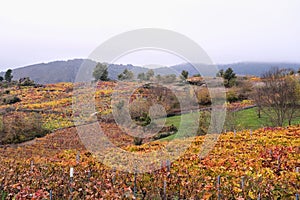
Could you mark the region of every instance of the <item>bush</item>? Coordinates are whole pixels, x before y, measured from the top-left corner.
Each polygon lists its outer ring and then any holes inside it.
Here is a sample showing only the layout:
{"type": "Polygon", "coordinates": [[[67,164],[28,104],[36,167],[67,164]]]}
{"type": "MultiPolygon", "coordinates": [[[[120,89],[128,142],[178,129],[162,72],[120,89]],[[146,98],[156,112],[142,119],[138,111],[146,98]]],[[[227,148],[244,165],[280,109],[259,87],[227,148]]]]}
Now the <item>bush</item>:
{"type": "Polygon", "coordinates": [[[200,105],[205,105],[203,106],[210,105],[211,105],[211,100],[209,92],[207,88],[205,88],[201,89],[202,90],[196,92],[197,97],[198,101],[199,106],[200,105]]]}
{"type": "Polygon", "coordinates": [[[19,143],[33,139],[36,137],[41,137],[47,134],[47,132],[42,126],[42,118],[40,114],[36,113],[32,113],[14,112],[15,113],[11,113],[4,115],[6,116],[2,116],[2,120],[0,132],[0,144],[4,144],[19,143]]]}
{"type": "Polygon", "coordinates": [[[29,80],[31,79],[28,77],[23,78],[19,79],[19,81],[18,85],[21,86],[35,86],[35,84],[33,80],[29,80]]]}
{"type": "Polygon", "coordinates": [[[135,137],[134,138],[134,145],[142,145],[143,138],[135,137]]]}
{"type": "Polygon", "coordinates": [[[143,121],[142,119],[146,117],[149,110],[151,106],[151,102],[150,101],[142,100],[134,100],[134,101],[130,103],[129,108],[129,112],[132,119],[136,121],[143,121]]]}
{"type": "Polygon", "coordinates": [[[177,127],[176,128],[173,124],[170,126],[166,126],[161,129],[161,131],[159,131],[159,133],[152,137],[154,138],[151,139],[155,140],[158,140],[169,136],[174,134],[177,133],[178,130],[177,127]]]}
{"type": "Polygon", "coordinates": [[[235,102],[239,100],[239,98],[235,91],[231,90],[227,92],[227,97],[226,97],[228,102],[233,103],[231,102],[235,102]]]}
{"type": "Polygon", "coordinates": [[[153,140],[158,140],[169,136],[174,134],[176,133],[166,132],[162,132],[164,133],[159,133],[154,136],[153,135],[153,140]]]}
{"type": "Polygon", "coordinates": [[[140,123],[141,121],[141,126],[146,126],[150,124],[151,123],[151,119],[149,115],[145,113],[144,114],[144,115],[139,118],[140,123]]]}
{"type": "Polygon", "coordinates": [[[21,99],[19,97],[15,96],[7,96],[7,97],[3,99],[3,103],[6,104],[14,104],[21,101],[21,99]]]}

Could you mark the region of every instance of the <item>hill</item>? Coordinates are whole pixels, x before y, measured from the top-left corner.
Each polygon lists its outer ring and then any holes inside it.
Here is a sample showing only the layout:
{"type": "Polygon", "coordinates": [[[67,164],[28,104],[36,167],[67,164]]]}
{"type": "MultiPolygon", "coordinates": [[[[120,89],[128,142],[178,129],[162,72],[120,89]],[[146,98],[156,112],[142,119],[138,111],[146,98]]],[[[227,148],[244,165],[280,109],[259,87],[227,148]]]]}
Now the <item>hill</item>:
{"type": "MultiPolygon", "coordinates": [[[[300,63],[292,63],[284,62],[280,63],[272,62],[238,62],[240,63],[224,64],[220,64],[216,66],[220,69],[223,69],[232,68],[235,73],[239,75],[249,75],[260,76],[266,71],[272,68],[272,67],[285,68],[292,69],[296,71],[300,70],[300,63]]],[[[183,70],[187,70],[188,71],[190,75],[198,74],[199,73],[192,65],[188,63],[183,63],[185,64],[176,65],[171,67],[179,73],[183,70]]],[[[211,66],[206,66],[209,67],[213,67],[211,66]]]]}
{"type": "MultiPolygon", "coordinates": [[[[79,59],[72,59],[74,60],[62,61],[55,61],[53,62],[36,64],[15,69],[13,71],[14,80],[18,80],[23,77],[29,77],[37,83],[43,84],[63,82],[74,82],[78,71],[83,62],[86,61],[87,66],[94,68],[97,63],[91,60],[79,59]]],[[[109,70],[109,78],[113,79],[117,79],[117,75],[121,73],[126,68],[135,72],[135,73],[146,72],[147,69],[131,65],[110,65],[109,70]]],[[[0,75],[3,76],[5,72],[1,72],[0,75]]]]}
{"type": "MultiPolygon", "coordinates": [[[[67,82],[74,82],[78,71],[81,65],[85,61],[93,69],[97,63],[91,60],[79,59],[72,59],[74,60],[62,61],[55,61],[53,62],[36,64],[19,68],[13,70],[13,75],[15,80],[18,80],[23,77],[29,77],[37,83],[44,84],[50,83],[67,82]]],[[[218,65],[218,69],[226,69],[230,67],[239,75],[252,75],[259,76],[265,71],[273,67],[285,68],[289,68],[293,69],[297,71],[300,67],[300,63],[280,63],[246,62],[239,63],[230,64],[222,65],[218,65]]],[[[189,73],[189,75],[194,75],[199,73],[192,65],[187,63],[181,64],[169,67],[162,67],[154,69],[155,74],[167,75],[168,74],[180,74],[183,70],[187,70],[189,73]]],[[[109,67],[109,78],[113,79],[117,79],[118,74],[122,73],[124,69],[128,69],[134,72],[135,76],[139,73],[146,72],[150,69],[138,66],[134,66],[130,64],[124,65],[120,64],[111,64],[109,67]]],[[[5,72],[1,72],[0,75],[3,76],[5,72]]]]}
{"type": "Polygon", "coordinates": [[[300,68],[300,63],[293,63],[283,62],[279,63],[273,62],[241,62],[239,63],[230,64],[224,65],[220,65],[220,68],[225,69],[229,68],[230,66],[234,71],[234,72],[240,75],[250,75],[261,76],[261,74],[273,67],[284,68],[292,69],[296,71],[297,72],[300,68]]]}

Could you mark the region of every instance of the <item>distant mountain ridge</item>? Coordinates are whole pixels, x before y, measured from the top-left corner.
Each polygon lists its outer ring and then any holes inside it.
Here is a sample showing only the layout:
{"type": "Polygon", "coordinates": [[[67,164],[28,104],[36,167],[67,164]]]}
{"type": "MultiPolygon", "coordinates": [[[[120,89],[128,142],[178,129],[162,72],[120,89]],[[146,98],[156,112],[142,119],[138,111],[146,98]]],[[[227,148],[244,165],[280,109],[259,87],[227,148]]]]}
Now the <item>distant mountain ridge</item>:
{"type": "MultiPolygon", "coordinates": [[[[216,65],[219,69],[223,69],[232,68],[235,73],[239,75],[249,75],[260,76],[265,72],[273,67],[284,68],[292,69],[296,71],[297,72],[300,68],[300,63],[277,62],[276,62],[237,62],[239,63],[225,64],[220,64],[216,65]]],[[[181,72],[182,70],[186,70],[190,72],[188,73],[192,75],[199,73],[192,65],[188,63],[172,66],[175,70],[181,72]]],[[[213,66],[209,66],[207,67],[211,67],[213,66]]]]}
{"type": "MultiPolygon", "coordinates": [[[[24,77],[29,77],[37,83],[44,84],[50,83],[65,82],[74,82],[79,69],[83,62],[92,69],[98,64],[94,61],[85,59],[72,59],[74,60],[62,61],[55,61],[53,62],[36,64],[14,69],[13,70],[14,81],[24,77]]],[[[264,72],[273,67],[286,68],[290,68],[296,71],[300,68],[300,63],[278,63],[256,62],[239,62],[241,63],[225,64],[216,66],[220,69],[226,69],[231,67],[237,75],[251,75],[260,76],[264,72]]],[[[188,71],[190,76],[200,73],[190,64],[186,63],[181,64],[169,67],[162,67],[154,69],[155,74],[167,75],[168,74],[180,74],[184,70],[188,71]]],[[[109,67],[109,78],[113,79],[117,79],[118,74],[122,73],[126,69],[133,71],[135,75],[143,72],[147,72],[149,69],[144,67],[136,66],[129,64],[125,65],[119,64],[110,64],[109,67]]],[[[0,75],[3,76],[5,72],[1,72],[0,75]]],[[[211,65],[206,67],[212,67],[211,65]]]]}

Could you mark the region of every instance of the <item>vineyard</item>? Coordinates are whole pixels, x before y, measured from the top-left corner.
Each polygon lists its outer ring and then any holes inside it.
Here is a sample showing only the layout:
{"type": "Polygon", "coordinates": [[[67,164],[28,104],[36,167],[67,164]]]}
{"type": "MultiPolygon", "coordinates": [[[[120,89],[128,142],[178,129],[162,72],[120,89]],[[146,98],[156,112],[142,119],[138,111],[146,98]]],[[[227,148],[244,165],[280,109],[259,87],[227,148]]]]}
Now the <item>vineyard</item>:
{"type": "MultiPolygon", "coordinates": [[[[286,128],[270,128],[260,129],[252,133],[245,131],[235,133],[231,132],[222,134],[212,152],[202,158],[198,156],[203,140],[203,136],[191,138],[192,144],[182,157],[172,163],[162,162],[162,168],[153,172],[132,174],[119,171],[105,166],[95,159],[91,153],[85,150],[78,137],[75,128],[61,130],[38,140],[34,144],[22,145],[15,147],[1,148],[1,192],[2,198],[31,199],[47,199],[51,198],[56,199],[102,199],[201,199],[295,199],[300,189],[299,181],[300,177],[299,171],[300,163],[300,127],[290,127],[286,128]],[[72,166],[74,170],[74,177],[70,180],[69,171],[72,166]]],[[[122,148],[128,151],[144,153],[149,151],[153,151],[164,146],[166,142],[155,141],[141,146],[134,146],[130,145],[122,148]]]]}
{"type": "MultiPolygon", "coordinates": [[[[25,143],[9,145],[1,145],[0,150],[0,195],[2,199],[240,199],[299,199],[300,187],[300,126],[291,126],[287,128],[262,128],[254,131],[246,130],[222,133],[211,152],[205,156],[200,156],[205,136],[201,136],[172,140],[179,145],[186,143],[191,144],[181,157],[174,161],[162,160],[160,169],[154,169],[146,173],[140,173],[138,168],[135,173],[129,173],[105,165],[91,152],[86,149],[78,135],[72,119],[78,113],[73,113],[72,107],[73,85],[68,83],[62,83],[36,87],[10,88],[9,94],[20,97],[21,101],[14,104],[0,106],[3,111],[2,129],[17,122],[21,124],[27,121],[34,126],[36,122],[28,120],[28,114],[36,113],[38,122],[36,126],[52,132],[43,137],[25,143]],[[12,120],[17,116],[20,120],[12,120]]],[[[141,155],[162,149],[170,142],[166,140],[145,141],[143,145],[137,146],[133,144],[134,138],[124,133],[117,124],[109,120],[105,120],[104,116],[109,116],[111,112],[110,102],[115,82],[104,82],[98,84],[95,95],[98,122],[86,120],[91,123],[99,123],[109,140],[113,142],[115,146],[125,151],[141,155]]],[[[158,93],[169,94],[167,90],[154,91],[147,88],[133,92],[131,101],[136,102],[152,95],[167,105],[176,105],[176,99],[171,102],[158,93]]],[[[250,105],[251,102],[228,104],[229,109],[235,110],[250,105]]],[[[176,110],[175,106],[167,107],[167,113],[176,110]]],[[[119,96],[125,95],[126,89],[117,91],[119,96]]],[[[123,87],[130,87],[131,82],[123,87]]],[[[130,111],[135,114],[134,108],[130,111]]],[[[140,105],[144,105],[142,100],[140,105]]]]}

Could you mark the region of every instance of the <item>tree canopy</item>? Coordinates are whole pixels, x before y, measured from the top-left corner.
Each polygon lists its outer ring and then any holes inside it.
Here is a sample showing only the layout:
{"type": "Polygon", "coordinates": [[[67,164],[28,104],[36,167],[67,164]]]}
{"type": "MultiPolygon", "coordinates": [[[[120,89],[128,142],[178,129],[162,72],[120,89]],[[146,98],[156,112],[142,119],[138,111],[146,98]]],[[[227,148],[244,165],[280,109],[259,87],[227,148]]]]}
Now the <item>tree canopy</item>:
{"type": "Polygon", "coordinates": [[[146,76],[144,72],[143,73],[139,73],[137,77],[140,81],[142,81],[146,79],[146,76]]]}
{"type": "Polygon", "coordinates": [[[127,69],[125,69],[122,73],[118,75],[118,79],[121,80],[131,80],[135,77],[134,76],[133,72],[127,69]]]}
{"type": "Polygon", "coordinates": [[[151,69],[147,71],[146,75],[146,79],[149,80],[153,77],[154,77],[154,71],[151,69]]]}
{"type": "Polygon", "coordinates": [[[5,75],[4,79],[8,82],[11,82],[13,77],[12,74],[12,70],[10,69],[8,69],[5,74],[5,75]]]}
{"type": "Polygon", "coordinates": [[[106,64],[98,63],[97,64],[94,70],[93,75],[96,81],[100,81],[99,80],[103,81],[107,81],[109,80],[108,75],[108,66],[106,64]]]}
{"type": "Polygon", "coordinates": [[[224,71],[222,68],[218,73],[217,76],[220,77],[224,78],[224,83],[225,87],[233,87],[231,86],[235,85],[236,75],[233,71],[233,69],[232,68],[228,68],[228,69],[224,71]]]}
{"type": "Polygon", "coordinates": [[[183,79],[187,79],[188,77],[189,72],[185,70],[183,70],[181,74],[181,75],[183,79]]]}

